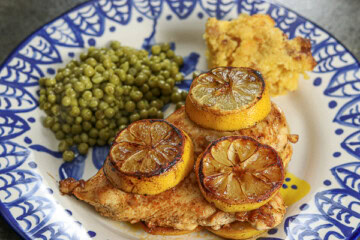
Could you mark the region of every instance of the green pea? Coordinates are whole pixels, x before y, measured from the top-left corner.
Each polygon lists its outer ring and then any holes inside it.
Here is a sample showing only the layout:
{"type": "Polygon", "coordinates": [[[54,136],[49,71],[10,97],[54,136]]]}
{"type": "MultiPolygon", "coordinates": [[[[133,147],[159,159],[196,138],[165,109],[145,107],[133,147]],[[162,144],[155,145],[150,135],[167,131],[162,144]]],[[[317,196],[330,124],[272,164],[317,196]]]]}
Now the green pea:
{"type": "Polygon", "coordinates": [[[163,106],[163,102],[160,100],[153,100],[152,102],[151,100],[150,106],[153,107],[158,108],[156,109],[161,109],[163,106]]]}
{"type": "Polygon", "coordinates": [[[65,133],[62,131],[60,130],[56,132],[55,135],[56,139],[61,140],[65,138],[65,133]]]}
{"type": "Polygon", "coordinates": [[[95,126],[98,130],[103,129],[105,127],[104,123],[100,120],[97,120],[95,126]]]}
{"type": "Polygon", "coordinates": [[[176,56],[175,55],[174,60],[178,66],[181,66],[183,63],[183,58],[180,56],[176,56]]]}
{"type": "Polygon", "coordinates": [[[124,93],[124,89],[120,86],[116,86],[115,89],[115,96],[117,96],[118,97],[123,95],[124,93]]]}
{"type": "Polygon", "coordinates": [[[111,60],[112,59],[105,59],[103,62],[103,64],[106,69],[110,69],[111,68],[113,64],[111,60]]]}
{"type": "Polygon", "coordinates": [[[147,76],[143,74],[140,73],[139,76],[138,74],[135,80],[135,82],[137,86],[141,86],[146,82],[147,78],[147,76]]]}
{"type": "Polygon", "coordinates": [[[46,117],[45,118],[43,122],[43,125],[48,128],[51,128],[55,122],[53,117],[48,116],[46,117]]]}
{"type": "Polygon", "coordinates": [[[152,71],[157,72],[159,72],[161,69],[161,64],[157,63],[152,63],[151,66],[152,71]]]}
{"type": "Polygon", "coordinates": [[[74,138],[74,143],[76,144],[80,144],[82,142],[80,134],[79,134],[77,135],[76,135],[72,138],[74,138]]]}
{"type": "Polygon", "coordinates": [[[171,74],[170,75],[170,71],[166,70],[164,70],[160,73],[164,76],[165,79],[169,78],[171,74]]]}
{"type": "Polygon", "coordinates": [[[166,56],[166,54],[162,52],[159,54],[159,56],[162,61],[165,60],[166,56]]]}
{"type": "Polygon", "coordinates": [[[94,84],[98,84],[102,82],[103,80],[104,82],[104,80],[103,76],[99,75],[95,75],[95,76],[91,78],[91,80],[94,84]]]}
{"type": "Polygon", "coordinates": [[[98,106],[99,102],[96,98],[92,98],[89,103],[89,107],[94,108],[96,108],[98,106]]]}
{"type": "Polygon", "coordinates": [[[88,137],[89,139],[88,134],[84,133],[83,133],[80,134],[81,141],[85,143],[88,142],[88,137]]]}
{"type": "Polygon", "coordinates": [[[123,86],[123,92],[124,90],[123,95],[125,95],[126,96],[130,94],[130,92],[132,89],[132,87],[127,85],[125,86],[123,86]]]}
{"type": "Polygon", "coordinates": [[[68,123],[69,124],[73,124],[74,120],[74,118],[70,116],[67,116],[65,120],[67,124],[68,123]]]}
{"type": "Polygon", "coordinates": [[[77,148],[78,148],[79,153],[83,155],[86,155],[88,153],[89,145],[86,143],[80,143],[77,148]]]}
{"type": "Polygon", "coordinates": [[[90,77],[92,77],[95,73],[95,71],[93,67],[89,65],[85,67],[83,71],[84,71],[85,76],[90,77]]]}
{"type": "Polygon", "coordinates": [[[89,65],[93,67],[97,65],[97,62],[95,58],[92,57],[87,59],[86,60],[85,62],[89,65]]]}
{"type": "Polygon", "coordinates": [[[51,108],[51,111],[54,116],[56,116],[60,114],[60,106],[56,104],[57,105],[53,105],[51,108]]]}
{"type": "Polygon", "coordinates": [[[74,140],[70,137],[67,137],[65,140],[68,146],[72,146],[74,144],[74,140]]]}
{"type": "Polygon", "coordinates": [[[123,69],[119,69],[115,70],[115,71],[121,82],[124,82],[126,79],[126,71],[123,69]]]}
{"type": "Polygon", "coordinates": [[[99,135],[100,139],[105,140],[107,140],[109,137],[109,133],[108,129],[104,128],[106,129],[102,129],[99,131],[99,135]]]}
{"type": "Polygon", "coordinates": [[[76,107],[72,107],[70,113],[71,116],[75,117],[79,115],[80,113],[80,108],[75,106],[76,107]]]}
{"type": "Polygon", "coordinates": [[[188,94],[188,92],[186,91],[182,91],[181,94],[182,100],[186,100],[186,98],[188,94]]]}
{"type": "Polygon", "coordinates": [[[112,74],[109,80],[110,83],[114,85],[118,85],[120,83],[120,79],[117,75],[113,74],[113,76],[112,74]]]}
{"type": "Polygon", "coordinates": [[[152,100],[153,96],[152,92],[150,91],[145,94],[145,99],[149,101],[152,100]]]}
{"type": "Polygon", "coordinates": [[[109,108],[105,109],[104,113],[107,118],[112,118],[115,114],[115,112],[113,108],[109,108]]]}
{"type": "Polygon", "coordinates": [[[130,122],[134,122],[140,120],[140,115],[138,113],[135,113],[131,114],[129,118],[130,122]]]}
{"type": "Polygon", "coordinates": [[[181,82],[183,79],[183,75],[181,73],[177,73],[174,78],[175,78],[176,83],[177,82],[181,82]]]}
{"type": "Polygon", "coordinates": [[[166,56],[169,58],[173,58],[175,55],[174,50],[173,52],[170,48],[168,51],[167,49],[166,56]]]}
{"type": "Polygon", "coordinates": [[[82,118],[88,121],[91,120],[92,116],[92,111],[90,109],[86,108],[85,108],[81,110],[81,114],[82,118]]]}
{"type": "Polygon", "coordinates": [[[139,114],[141,119],[145,119],[148,118],[148,110],[144,109],[140,110],[139,114]]]}
{"type": "Polygon", "coordinates": [[[125,110],[128,112],[134,112],[136,106],[134,102],[132,101],[127,101],[125,104],[125,110]]]}
{"type": "Polygon", "coordinates": [[[142,100],[138,102],[137,102],[136,106],[137,104],[137,109],[142,110],[142,109],[146,109],[146,104],[145,100],[142,100]]]}
{"type": "Polygon", "coordinates": [[[56,101],[56,95],[52,94],[50,94],[49,96],[48,94],[47,100],[51,103],[55,103],[56,101]]]}
{"type": "Polygon", "coordinates": [[[110,83],[106,84],[106,85],[104,89],[105,93],[110,95],[114,94],[115,90],[115,88],[114,84],[110,83]]]}
{"type": "Polygon", "coordinates": [[[150,89],[149,85],[145,83],[145,84],[142,85],[141,89],[140,89],[142,93],[147,93],[150,89]]]}
{"type": "Polygon", "coordinates": [[[119,50],[117,49],[121,48],[121,43],[118,41],[112,41],[110,44],[111,48],[115,50],[119,50]]]}
{"type": "Polygon", "coordinates": [[[170,44],[168,43],[163,43],[161,46],[161,50],[165,52],[169,50],[170,48],[170,44]]]}
{"type": "Polygon", "coordinates": [[[85,90],[85,86],[84,83],[83,83],[79,81],[74,84],[74,89],[78,92],[82,92],[85,90]]]}
{"type": "Polygon", "coordinates": [[[82,108],[86,108],[88,105],[88,103],[85,99],[81,98],[80,98],[78,102],[80,107],[82,108]]]}
{"type": "Polygon", "coordinates": [[[59,131],[61,127],[59,123],[57,122],[56,122],[52,125],[51,129],[54,133],[55,132],[59,131]]]}
{"type": "Polygon", "coordinates": [[[129,70],[129,62],[124,62],[126,63],[121,64],[120,68],[126,72],[129,70]]]}
{"type": "Polygon", "coordinates": [[[103,111],[109,107],[109,104],[107,102],[103,101],[101,101],[99,105],[99,109],[103,111]]]}
{"type": "Polygon", "coordinates": [[[111,104],[115,101],[115,100],[114,96],[110,95],[105,95],[104,98],[103,98],[106,103],[111,104]]]}
{"type": "Polygon", "coordinates": [[[151,91],[152,95],[156,97],[160,96],[161,93],[159,88],[153,88],[151,91]]]}
{"type": "Polygon", "coordinates": [[[158,110],[156,114],[156,118],[161,119],[165,118],[164,117],[163,112],[159,110],[158,110]]]}
{"type": "Polygon", "coordinates": [[[65,151],[64,151],[62,156],[64,161],[69,162],[71,162],[75,157],[75,155],[73,151],[67,150],[65,151]]]}
{"type": "Polygon", "coordinates": [[[155,45],[151,47],[151,51],[153,55],[157,55],[160,54],[161,50],[161,47],[159,45],[155,45]]]}
{"type": "Polygon", "coordinates": [[[71,128],[70,125],[65,123],[65,124],[62,125],[61,128],[63,132],[68,134],[69,133],[71,132],[71,128]]]}
{"type": "Polygon", "coordinates": [[[81,133],[82,129],[81,125],[75,124],[73,125],[72,126],[71,132],[73,135],[81,133]]]}
{"type": "Polygon", "coordinates": [[[135,80],[133,75],[127,74],[125,83],[128,85],[133,85],[135,80]]]}
{"type": "Polygon", "coordinates": [[[128,123],[128,118],[124,117],[122,117],[117,121],[118,125],[127,125],[128,123]]]}
{"type": "Polygon", "coordinates": [[[90,146],[94,146],[97,142],[95,141],[97,140],[93,138],[89,138],[88,143],[90,146]]]}
{"type": "Polygon", "coordinates": [[[158,109],[155,107],[151,107],[148,111],[148,115],[151,119],[152,118],[156,117],[158,109]]]}
{"type": "Polygon", "coordinates": [[[70,106],[71,102],[71,98],[67,96],[64,96],[62,99],[62,105],[65,107],[70,106]]]}
{"type": "Polygon", "coordinates": [[[56,80],[53,78],[47,78],[45,81],[45,86],[50,87],[55,85],[56,84],[56,80]]]}
{"type": "Polygon", "coordinates": [[[94,97],[98,99],[101,99],[104,95],[103,91],[101,89],[97,88],[98,89],[94,89],[93,92],[94,97]]]}
{"type": "Polygon", "coordinates": [[[141,100],[143,96],[143,95],[141,91],[133,91],[131,92],[130,93],[130,97],[133,101],[137,102],[141,100]]]}
{"type": "Polygon", "coordinates": [[[182,100],[182,97],[180,92],[175,92],[173,93],[172,93],[171,97],[171,101],[174,103],[176,103],[182,100]]]}
{"type": "Polygon", "coordinates": [[[58,150],[61,152],[63,152],[69,149],[67,148],[69,147],[66,141],[65,140],[61,140],[63,141],[60,141],[58,145],[58,150]]]}
{"type": "Polygon", "coordinates": [[[89,131],[89,136],[92,138],[97,138],[98,136],[98,130],[95,128],[91,128],[89,131]]]}

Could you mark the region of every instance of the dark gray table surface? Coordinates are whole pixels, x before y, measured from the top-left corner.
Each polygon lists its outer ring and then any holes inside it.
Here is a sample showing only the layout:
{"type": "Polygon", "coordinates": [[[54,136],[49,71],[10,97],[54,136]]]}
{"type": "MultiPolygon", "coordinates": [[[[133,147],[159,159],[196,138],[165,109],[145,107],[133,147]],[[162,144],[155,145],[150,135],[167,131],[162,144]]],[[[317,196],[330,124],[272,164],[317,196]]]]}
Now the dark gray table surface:
{"type": "MultiPolygon", "coordinates": [[[[84,1],[85,0],[0,0],[0,62],[3,62],[7,56],[20,42],[35,30],[62,13],[84,1]]],[[[279,0],[280,3],[296,11],[307,18],[315,22],[334,35],[339,40],[360,60],[360,13],[359,15],[360,4],[360,0],[279,0]]],[[[21,239],[11,228],[1,216],[0,219],[0,240],[5,239],[21,239]]]]}

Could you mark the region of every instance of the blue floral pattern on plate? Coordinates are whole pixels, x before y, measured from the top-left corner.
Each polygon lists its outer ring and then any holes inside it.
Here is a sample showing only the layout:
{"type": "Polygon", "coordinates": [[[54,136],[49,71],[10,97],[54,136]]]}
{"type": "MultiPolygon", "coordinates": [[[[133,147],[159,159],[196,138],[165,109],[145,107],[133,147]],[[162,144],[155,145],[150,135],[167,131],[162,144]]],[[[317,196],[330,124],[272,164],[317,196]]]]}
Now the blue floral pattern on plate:
{"type": "MultiPolygon", "coordinates": [[[[38,107],[36,92],[39,78],[49,74],[54,74],[55,69],[45,67],[63,63],[63,53],[74,56],[72,50],[94,45],[108,28],[112,33],[118,26],[126,26],[132,21],[142,22],[146,19],[152,21],[152,32],[144,40],[142,45],[145,49],[155,43],[156,30],[158,22],[161,18],[171,19],[172,15],[164,15],[166,11],[174,14],[180,21],[196,15],[201,20],[204,16],[228,19],[231,11],[236,9],[236,13],[246,13],[250,14],[261,13],[268,14],[274,18],[278,27],[291,37],[300,36],[311,39],[313,54],[318,63],[314,72],[320,75],[314,81],[315,88],[322,83],[321,74],[330,74],[331,78],[321,97],[329,99],[329,108],[335,108],[339,104],[339,109],[333,120],[333,124],[339,128],[334,133],[341,136],[346,128],[351,134],[342,137],[343,141],[340,146],[348,155],[348,161],[329,170],[339,187],[331,187],[331,180],[324,180],[325,190],[316,193],[311,201],[302,205],[298,214],[286,217],[284,225],[284,231],[289,239],[354,239],[360,230],[360,215],[358,210],[360,205],[360,70],[359,64],[349,51],[334,38],[316,25],[284,7],[262,0],[215,1],[211,0],[102,0],[88,2],[77,7],[46,25],[26,39],[7,59],[0,69],[0,208],[3,215],[19,234],[26,239],[83,239],[97,237],[97,232],[87,230],[72,216],[72,212],[61,207],[53,195],[54,191],[47,187],[38,165],[32,156],[32,150],[45,153],[58,159],[62,155],[41,144],[33,144],[30,138],[24,137],[25,144],[21,144],[18,140],[34,127],[35,120],[31,115],[38,107]]],[[[78,154],[74,162],[61,164],[58,170],[60,178],[70,177],[81,178],[84,171],[85,157],[78,154]]],[[[182,69],[186,80],[179,87],[187,90],[191,83],[191,73],[197,69],[200,53],[193,52],[184,57],[185,63],[182,69]]],[[[100,168],[108,151],[107,147],[95,147],[92,152],[93,164],[96,169],[100,168]]],[[[276,234],[276,230],[269,230],[269,235],[276,234]]],[[[274,236],[260,239],[281,239],[274,236]]],[[[338,157],[340,153],[336,152],[333,157],[338,157]]]]}

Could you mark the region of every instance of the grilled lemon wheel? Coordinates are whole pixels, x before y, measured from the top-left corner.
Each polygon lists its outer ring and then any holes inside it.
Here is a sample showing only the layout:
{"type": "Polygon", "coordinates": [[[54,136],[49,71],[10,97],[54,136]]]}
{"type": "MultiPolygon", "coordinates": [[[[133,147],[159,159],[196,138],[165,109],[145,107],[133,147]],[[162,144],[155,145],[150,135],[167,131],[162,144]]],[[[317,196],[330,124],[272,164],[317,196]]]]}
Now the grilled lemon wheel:
{"type": "Polygon", "coordinates": [[[167,235],[171,236],[188,234],[193,232],[197,232],[201,230],[202,228],[199,226],[193,230],[180,230],[168,227],[149,227],[143,222],[141,222],[141,225],[145,232],[146,232],[153,235],[167,235]]]}
{"type": "Polygon", "coordinates": [[[260,231],[252,227],[249,223],[236,221],[228,225],[224,226],[218,230],[213,230],[212,228],[208,227],[206,229],[214,234],[224,238],[231,239],[247,239],[258,236],[259,235],[265,232],[267,230],[261,231],[260,231]]]}
{"type": "Polygon", "coordinates": [[[186,101],[185,108],[188,115],[191,120],[203,127],[223,131],[232,131],[250,127],[262,120],[268,115],[271,109],[271,104],[269,95],[263,79],[260,73],[252,69],[248,68],[219,67],[200,75],[195,79],[191,85],[186,101]]]}
{"type": "Polygon", "coordinates": [[[204,197],[218,208],[226,212],[232,212],[249,211],[260,207],[265,204],[276,194],[283,183],[284,179],[284,169],[282,161],[275,150],[269,146],[261,144],[252,138],[243,136],[232,136],[219,139],[211,143],[203,153],[198,158],[196,162],[196,173],[200,189],[204,197]]]}
{"type": "Polygon", "coordinates": [[[110,150],[109,156],[106,160],[104,166],[104,172],[111,183],[118,188],[126,192],[139,194],[154,195],[169,189],[175,186],[187,176],[193,168],[194,163],[193,150],[193,143],[187,134],[164,120],[142,120],[133,123],[118,134],[110,150]]]}

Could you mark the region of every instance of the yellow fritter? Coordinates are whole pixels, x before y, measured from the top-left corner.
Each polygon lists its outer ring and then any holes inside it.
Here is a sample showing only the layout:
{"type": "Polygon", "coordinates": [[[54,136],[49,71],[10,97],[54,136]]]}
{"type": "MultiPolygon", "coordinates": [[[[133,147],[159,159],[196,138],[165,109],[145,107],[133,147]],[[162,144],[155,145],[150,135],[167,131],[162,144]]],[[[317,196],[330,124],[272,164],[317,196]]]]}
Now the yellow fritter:
{"type": "Polygon", "coordinates": [[[261,72],[269,88],[271,96],[283,95],[298,88],[298,79],[302,73],[307,78],[306,71],[312,71],[316,64],[311,52],[311,44],[309,40],[299,37],[289,40],[285,34],[280,29],[275,27],[275,22],[270,16],[259,14],[251,16],[242,13],[238,18],[231,21],[221,21],[211,17],[207,22],[204,37],[206,41],[208,62],[209,68],[221,66],[244,67],[249,67],[257,70],[261,72]]]}

